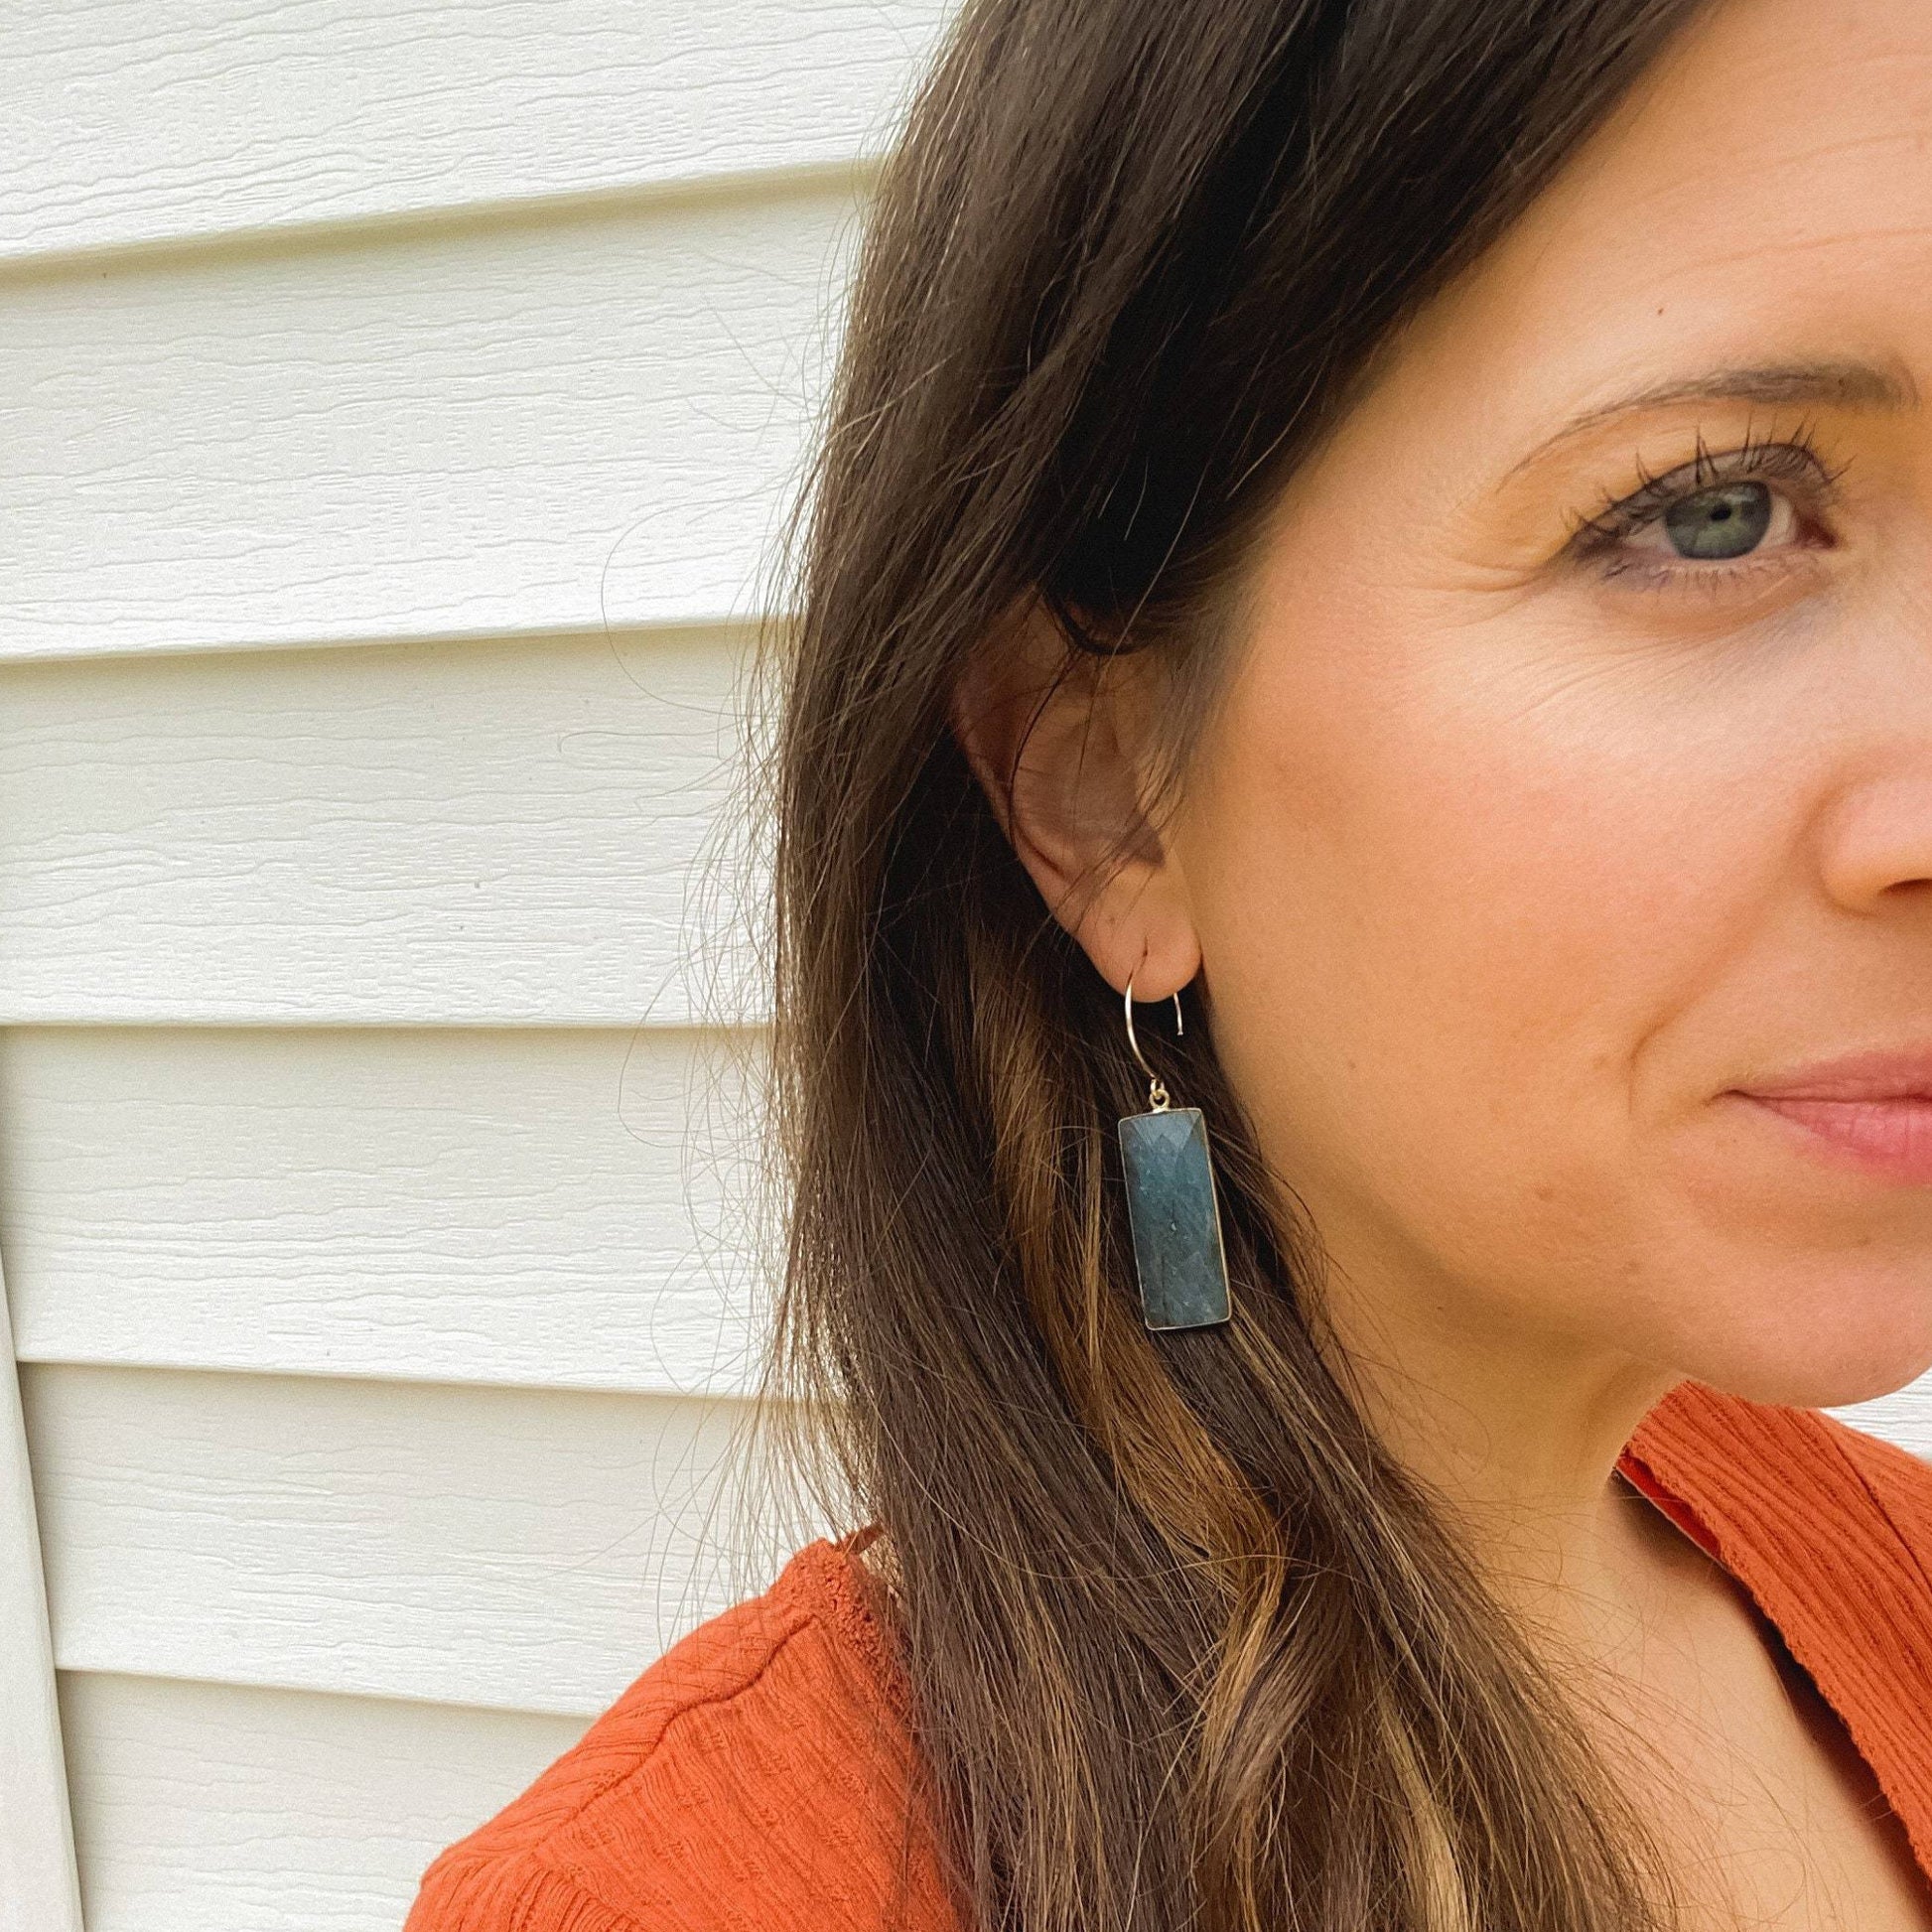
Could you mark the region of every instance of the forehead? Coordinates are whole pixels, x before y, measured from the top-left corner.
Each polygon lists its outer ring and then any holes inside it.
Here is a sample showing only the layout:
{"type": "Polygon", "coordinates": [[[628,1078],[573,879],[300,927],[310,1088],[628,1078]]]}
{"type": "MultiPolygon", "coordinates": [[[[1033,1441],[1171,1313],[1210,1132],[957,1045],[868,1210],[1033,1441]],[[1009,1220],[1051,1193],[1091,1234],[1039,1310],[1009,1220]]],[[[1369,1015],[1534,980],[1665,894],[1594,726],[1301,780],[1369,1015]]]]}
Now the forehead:
{"type": "Polygon", "coordinates": [[[1505,238],[1408,331],[1392,366],[1396,391],[1421,370],[1436,393],[1481,394],[1489,433],[1530,436],[1551,409],[1587,409],[1593,399],[1713,363],[1857,356],[1905,365],[1922,386],[1932,389],[1932,7],[1923,0],[1720,0],[1686,32],[1505,238]]]}

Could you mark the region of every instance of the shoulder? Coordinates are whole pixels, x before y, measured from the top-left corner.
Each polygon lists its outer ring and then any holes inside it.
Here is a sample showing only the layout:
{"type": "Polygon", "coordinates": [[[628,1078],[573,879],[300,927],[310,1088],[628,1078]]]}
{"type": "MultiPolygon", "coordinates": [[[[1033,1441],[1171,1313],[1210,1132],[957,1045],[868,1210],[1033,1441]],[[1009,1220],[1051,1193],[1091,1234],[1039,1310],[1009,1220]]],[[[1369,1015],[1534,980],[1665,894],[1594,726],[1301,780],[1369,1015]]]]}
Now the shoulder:
{"type": "Polygon", "coordinates": [[[796,1554],[771,1588],[702,1625],[645,1671],[571,1748],[497,1814],[443,1852],[425,1872],[405,1932],[723,1932],[724,1927],[798,1932],[903,1924],[911,1932],[939,1932],[945,1923],[934,1868],[914,1798],[916,1784],[903,1697],[862,1568],[845,1549],[819,1541],[796,1554]]]}

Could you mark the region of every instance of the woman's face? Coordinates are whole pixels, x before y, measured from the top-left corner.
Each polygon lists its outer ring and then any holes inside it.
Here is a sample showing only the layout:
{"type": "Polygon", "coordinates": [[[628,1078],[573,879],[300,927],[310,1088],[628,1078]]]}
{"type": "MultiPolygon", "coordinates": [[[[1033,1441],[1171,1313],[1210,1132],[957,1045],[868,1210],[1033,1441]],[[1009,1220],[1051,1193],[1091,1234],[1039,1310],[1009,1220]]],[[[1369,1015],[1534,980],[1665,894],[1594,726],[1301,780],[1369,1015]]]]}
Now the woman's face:
{"type": "Polygon", "coordinates": [[[1264,543],[1224,701],[1196,749],[1167,854],[1200,952],[1220,1049],[1274,1164],[1307,1205],[1334,1261],[1341,1307],[1391,1329],[1524,1360],[1641,1361],[1768,1400],[1834,1404],[1892,1389],[1932,1362],[1932,18],[1923,0],[1728,0],[1695,28],[1509,237],[1405,336],[1379,385],[1290,490],[1264,543]]]}

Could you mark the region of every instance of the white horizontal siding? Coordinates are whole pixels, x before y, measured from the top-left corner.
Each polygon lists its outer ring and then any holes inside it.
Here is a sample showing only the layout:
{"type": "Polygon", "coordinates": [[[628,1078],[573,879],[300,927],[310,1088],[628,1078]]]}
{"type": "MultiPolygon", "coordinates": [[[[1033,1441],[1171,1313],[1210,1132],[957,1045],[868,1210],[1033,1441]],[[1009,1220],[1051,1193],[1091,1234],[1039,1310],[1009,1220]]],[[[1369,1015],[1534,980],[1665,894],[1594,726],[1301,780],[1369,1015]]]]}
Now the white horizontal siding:
{"type": "MultiPolygon", "coordinates": [[[[869,166],[947,8],[935,0],[499,0],[401,10],[362,0],[87,0],[14,21],[0,83],[0,354],[8,371],[8,602],[0,617],[0,1213],[90,1932],[392,1932],[430,1856],[509,1798],[683,1627],[761,1582],[812,1525],[742,1513],[728,1455],[757,1354],[759,1258],[745,1196],[759,1039],[757,866],[722,831],[739,777],[747,623],[772,597],[771,556],[830,360],[869,166]]],[[[44,1818],[64,1795],[46,1762],[30,1774],[44,1818]]],[[[19,1531],[8,1581],[32,1594],[19,1531]]],[[[8,1855],[29,1842],[9,1792],[8,1855]]]]}
{"type": "Polygon", "coordinates": [[[418,1876],[439,1849],[463,1835],[573,1743],[584,1728],[582,1720],[82,1673],[64,1678],[61,1713],[76,1783],[76,1836],[86,1875],[87,1932],[148,1932],[177,1927],[208,1932],[393,1932],[418,1876]]]}
{"type": "Polygon", "coordinates": [[[90,1029],[0,1033],[0,1110],[12,1152],[0,1174],[0,1205],[19,1355],[26,1360],[422,1378],[660,1392],[745,1391],[755,1380],[760,1324],[753,1106],[758,1038],[676,1032],[90,1029]]]}
{"type": "Polygon", "coordinates": [[[449,207],[621,192],[732,173],[821,167],[877,151],[889,134],[907,77],[946,12],[931,0],[489,0],[408,7],[370,0],[176,0],[160,9],[137,0],[69,0],[10,15],[0,102],[7,139],[0,163],[0,260],[318,222],[363,221],[449,207]]]}
{"type": "Polygon", "coordinates": [[[743,776],[737,698],[746,658],[729,635],[698,633],[0,666],[0,1017],[10,1022],[666,1024],[742,1010],[751,993],[725,969],[753,965],[751,902],[738,897],[725,807],[743,776]]]}
{"type": "Polygon", "coordinates": [[[343,236],[308,246],[141,261],[0,285],[0,366],[7,370],[8,594],[0,618],[0,656],[55,655],[717,621],[754,609],[828,357],[857,206],[851,194],[815,188],[380,236],[343,236]]]}
{"type": "Polygon", "coordinates": [[[740,1494],[748,1407],[741,1402],[29,1364],[21,1378],[47,1548],[48,1597],[58,1667],[586,1716],[603,1709],[669,1641],[774,1574],[787,1528],[760,1529],[740,1494]]]}
{"type": "Polygon", "coordinates": [[[1835,1412],[1845,1421],[1868,1433],[1890,1441],[1922,1456],[1932,1457],[1932,1373],[1899,1392],[1864,1404],[1846,1407],[1835,1412]]]}

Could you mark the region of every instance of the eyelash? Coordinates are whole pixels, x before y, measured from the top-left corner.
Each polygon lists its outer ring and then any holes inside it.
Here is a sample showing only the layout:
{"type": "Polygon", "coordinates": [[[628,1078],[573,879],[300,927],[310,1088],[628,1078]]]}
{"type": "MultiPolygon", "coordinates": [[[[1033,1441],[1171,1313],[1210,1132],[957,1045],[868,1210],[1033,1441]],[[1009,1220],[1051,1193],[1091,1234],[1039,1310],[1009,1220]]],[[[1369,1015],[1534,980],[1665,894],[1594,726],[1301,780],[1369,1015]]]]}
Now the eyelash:
{"type": "MultiPolygon", "coordinates": [[[[1700,434],[1694,459],[1659,475],[1651,475],[1639,461],[1640,487],[1622,497],[1606,497],[1595,513],[1574,520],[1566,549],[1584,562],[1609,557],[1629,538],[1658,521],[1673,503],[1718,485],[1743,481],[1783,481],[1804,485],[1812,512],[1829,506],[1846,465],[1831,466],[1822,461],[1811,426],[1803,425],[1783,439],[1747,437],[1737,449],[1713,456],[1700,434]]],[[[1606,578],[1638,570],[1654,582],[1667,583],[1689,575],[1708,581],[1732,577],[1742,570],[1763,569],[1763,561],[1752,552],[1732,562],[1680,559],[1673,563],[1614,559],[1602,573],[1606,578]]]]}

